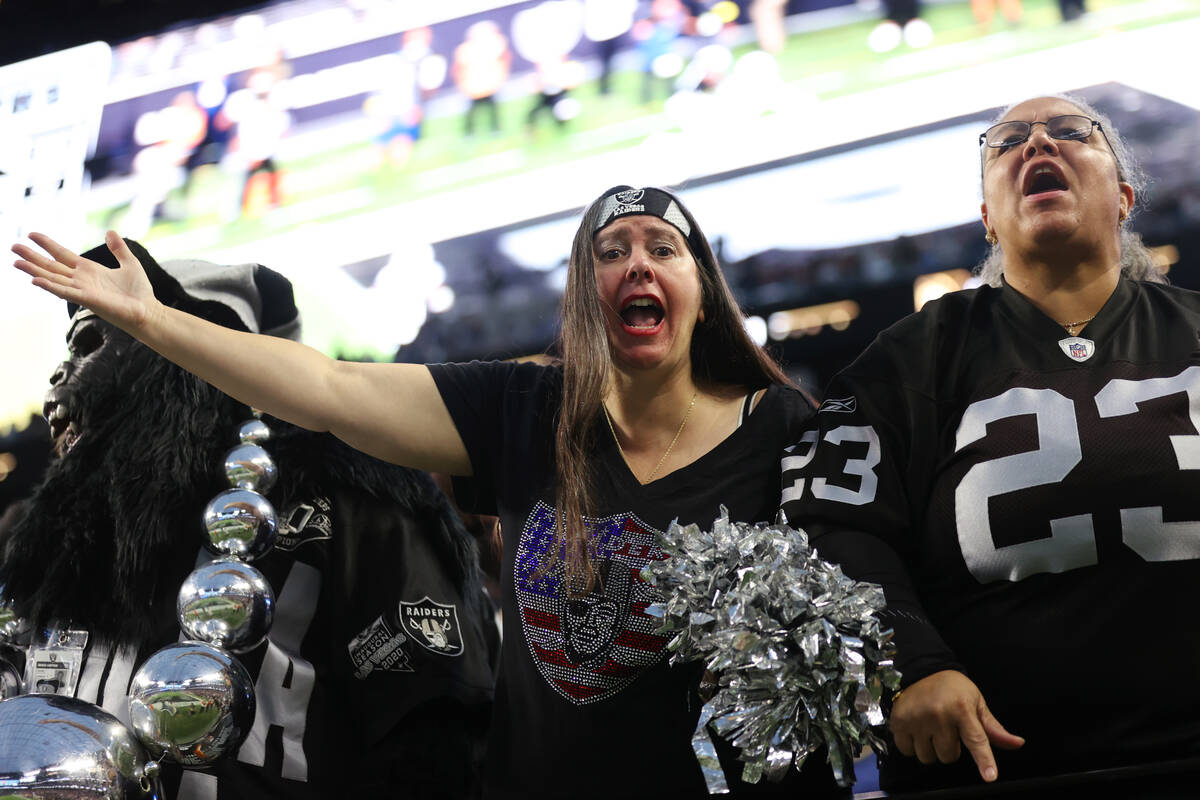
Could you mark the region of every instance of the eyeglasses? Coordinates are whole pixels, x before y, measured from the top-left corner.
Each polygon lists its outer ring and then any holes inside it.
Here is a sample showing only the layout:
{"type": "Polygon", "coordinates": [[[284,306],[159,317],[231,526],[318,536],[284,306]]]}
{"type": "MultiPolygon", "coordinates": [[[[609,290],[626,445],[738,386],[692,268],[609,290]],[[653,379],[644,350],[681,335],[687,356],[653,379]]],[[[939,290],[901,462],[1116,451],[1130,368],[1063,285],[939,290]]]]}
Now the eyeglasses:
{"type": "Polygon", "coordinates": [[[1031,137],[1034,125],[1042,124],[1050,137],[1059,140],[1079,141],[1088,139],[1094,129],[1099,129],[1115,160],[1116,155],[1100,122],[1085,116],[1069,114],[1052,117],[1044,122],[1040,121],[1030,122],[1014,120],[999,123],[989,128],[979,136],[979,144],[992,148],[1004,150],[1024,143],[1031,137]]]}

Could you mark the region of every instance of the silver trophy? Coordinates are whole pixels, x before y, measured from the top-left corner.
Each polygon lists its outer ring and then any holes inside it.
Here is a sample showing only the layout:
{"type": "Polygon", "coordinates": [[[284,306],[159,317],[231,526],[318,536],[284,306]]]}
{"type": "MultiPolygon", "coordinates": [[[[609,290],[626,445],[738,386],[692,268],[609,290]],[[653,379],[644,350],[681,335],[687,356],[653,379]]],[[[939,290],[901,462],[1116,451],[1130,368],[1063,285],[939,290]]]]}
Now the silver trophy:
{"type": "Polygon", "coordinates": [[[0,791],[5,797],[28,798],[60,798],[108,800],[156,800],[163,797],[157,763],[148,759],[144,750],[132,733],[115,717],[96,706],[74,698],[52,695],[27,695],[0,701],[0,791]]]}

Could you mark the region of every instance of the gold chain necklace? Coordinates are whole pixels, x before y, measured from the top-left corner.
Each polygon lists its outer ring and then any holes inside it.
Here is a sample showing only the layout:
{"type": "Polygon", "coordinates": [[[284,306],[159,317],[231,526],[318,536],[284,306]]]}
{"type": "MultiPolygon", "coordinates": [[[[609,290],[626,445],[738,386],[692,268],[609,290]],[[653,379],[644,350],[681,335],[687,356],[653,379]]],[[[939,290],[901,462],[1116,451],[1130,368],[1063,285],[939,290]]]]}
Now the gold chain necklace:
{"type": "MultiPolygon", "coordinates": [[[[697,396],[695,391],[684,416],[672,440],[655,466],[645,479],[638,478],[639,482],[644,485],[651,482],[678,440],[689,418],[697,396]]],[[[632,467],[621,445],[606,405],[602,404],[604,411],[605,417],[619,452],[632,473],[632,467]]]]}
{"type": "Polygon", "coordinates": [[[1096,315],[1092,315],[1094,316],[1081,321],[1070,323],[1059,323],[1070,335],[1075,336],[1076,334],[1076,328],[1083,326],[1094,320],[1096,315]]]}

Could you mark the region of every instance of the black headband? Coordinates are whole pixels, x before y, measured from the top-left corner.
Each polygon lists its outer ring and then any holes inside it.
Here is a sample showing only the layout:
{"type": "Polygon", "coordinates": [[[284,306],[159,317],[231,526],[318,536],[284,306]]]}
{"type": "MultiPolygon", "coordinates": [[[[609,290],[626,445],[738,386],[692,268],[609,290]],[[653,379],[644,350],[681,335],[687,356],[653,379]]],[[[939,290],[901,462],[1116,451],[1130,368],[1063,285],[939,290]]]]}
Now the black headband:
{"type": "Polygon", "coordinates": [[[704,251],[703,240],[698,231],[692,226],[677,200],[666,192],[652,187],[636,188],[623,185],[612,188],[603,194],[600,215],[592,233],[593,237],[614,221],[625,216],[648,215],[660,218],[674,226],[684,237],[697,262],[702,261],[701,255],[704,251]]]}

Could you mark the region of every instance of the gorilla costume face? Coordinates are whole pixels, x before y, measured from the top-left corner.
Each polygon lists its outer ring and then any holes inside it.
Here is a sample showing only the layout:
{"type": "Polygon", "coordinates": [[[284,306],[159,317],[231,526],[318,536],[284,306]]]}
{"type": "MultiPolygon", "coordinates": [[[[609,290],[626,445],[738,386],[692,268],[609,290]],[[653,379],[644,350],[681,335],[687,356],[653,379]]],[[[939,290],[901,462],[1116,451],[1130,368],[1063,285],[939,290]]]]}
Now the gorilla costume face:
{"type": "MultiPolygon", "coordinates": [[[[339,795],[390,796],[400,784],[411,797],[470,796],[490,707],[495,647],[490,607],[480,589],[474,543],[429,475],[387,464],[354,450],[327,433],[315,433],[266,416],[270,437],[265,445],[280,474],[268,497],[279,512],[280,534],[272,551],[254,562],[276,592],[276,617],[265,644],[237,656],[256,682],[256,727],[239,753],[214,765],[204,792],[226,798],[313,798],[339,795]],[[457,654],[450,659],[402,635],[401,606],[428,601],[455,608],[457,654]],[[382,640],[361,644],[364,630],[388,632],[382,640]]],[[[7,515],[0,533],[0,587],[34,637],[50,625],[90,632],[76,697],[111,709],[123,706],[134,664],[180,636],[175,609],[180,585],[192,570],[204,545],[203,509],[228,483],[220,466],[250,410],[90,313],[70,307],[69,358],[54,371],[44,407],[57,454],[35,493],[7,515]]],[[[161,301],[230,328],[282,332],[299,326],[288,282],[257,264],[226,267],[199,262],[159,265],[136,243],[130,242],[161,301]]],[[[116,265],[106,247],[84,256],[116,265]]],[[[25,650],[13,650],[13,664],[26,662],[25,650]]]]}
{"type": "Polygon", "coordinates": [[[54,370],[44,406],[57,453],[37,491],[21,507],[11,528],[0,535],[0,579],[18,614],[39,628],[54,621],[87,627],[100,639],[123,644],[141,643],[174,623],[176,594],[182,577],[191,569],[202,540],[201,514],[206,501],[224,488],[215,466],[230,442],[231,426],[250,414],[245,407],[173,365],[110,324],[92,316],[74,322],[68,335],[69,358],[54,370]]]}
{"type": "MultiPolygon", "coordinates": [[[[0,533],[0,583],[17,614],[38,629],[54,623],[87,628],[96,639],[124,646],[174,638],[176,596],[205,539],[201,520],[205,504],[228,485],[219,467],[239,425],[252,411],[92,314],[69,305],[73,317],[67,338],[69,358],[53,371],[44,407],[57,453],[37,491],[6,518],[12,523],[0,533]]],[[[324,493],[345,490],[364,504],[377,501],[423,527],[447,579],[478,594],[478,573],[474,546],[427,475],[380,462],[349,447],[328,434],[316,434],[267,417],[273,433],[268,449],[280,468],[280,479],[271,494],[277,504],[318,488],[324,493]]],[[[127,242],[148,272],[159,300],[230,328],[247,330],[239,315],[222,303],[189,295],[137,242],[127,242]]],[[[283,330],[296,316],[287,279],[259,266],[254,273],[254,292],[263,298],[261,328],[283,330]]],[[[102,246],[83,255],[115,268],[115,258],[102,246]]]]}

